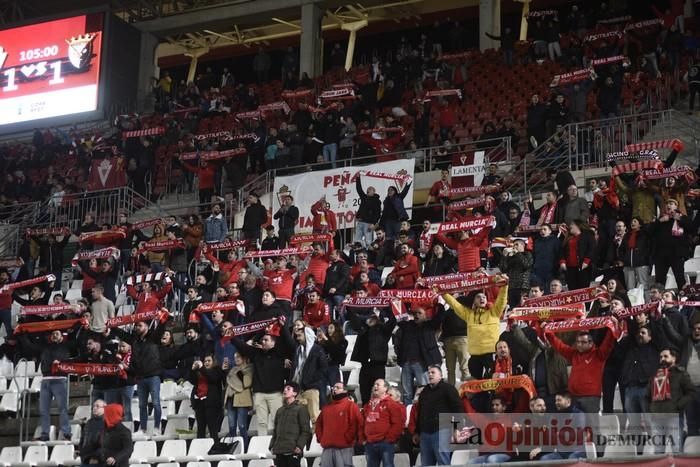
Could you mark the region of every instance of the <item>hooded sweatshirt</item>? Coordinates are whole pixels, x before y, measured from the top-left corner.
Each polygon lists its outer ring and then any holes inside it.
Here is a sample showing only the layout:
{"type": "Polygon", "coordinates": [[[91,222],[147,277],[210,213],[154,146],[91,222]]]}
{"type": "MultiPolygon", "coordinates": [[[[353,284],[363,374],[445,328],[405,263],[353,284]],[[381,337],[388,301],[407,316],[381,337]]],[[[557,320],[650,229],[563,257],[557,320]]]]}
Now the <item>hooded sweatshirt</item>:
{"type": "Polygon", "coordinates": [[[359,436],[359,432],[362,421],[362,416],[358,405],[350,399],[345,394],[341,397],[335,398],[324,407],[316,421],[315,430],[316,435],[319,442],[323,448],[334,448],[341,449],[353,447],[359,436]]]}
{"type": "Polygon", "coordinates": [[[102,452],[101,456],[102,464],[106,466],[106,460],[111,457],[115,459],[114,467],[128,467],[130,457],[133,451],[133,444],[129,429],[121,423],[123,415],[123,407],[119,404],[108,404],[105,408],[104,416],[105,426],[105,430],[101,443],[102,452]]]}

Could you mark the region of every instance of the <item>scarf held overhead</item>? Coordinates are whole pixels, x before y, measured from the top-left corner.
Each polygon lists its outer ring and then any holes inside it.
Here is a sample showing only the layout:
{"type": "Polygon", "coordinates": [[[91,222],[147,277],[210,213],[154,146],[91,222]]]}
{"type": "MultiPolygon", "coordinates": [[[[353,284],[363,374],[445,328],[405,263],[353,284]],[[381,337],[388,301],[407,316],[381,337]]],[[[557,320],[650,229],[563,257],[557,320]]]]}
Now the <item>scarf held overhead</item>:
{"type": "Polygon", "coordinates": [[[438,231],[440,233],[445,233],[479,229],[486,227],[490,227],[495,221],[494,216],[483,216],[481,217],[474,217],[455,222],[444,222],[439,224],[438,231]]]}
{"type": "Polygon", "coordinates": [[[80,308],[76,305],[72,305],[68,303],[63,304],[30,306],[22,306],[20,310],[20,314],[26,316],[32,315],[35,316],[46,316],[56,314],[76,314],[80,313],[80,308]]]}
{"type": "Polygon", "coordinates": [[[123,380],[127,377],[126,372],[121,368],[119,364],[84,363],[63,362],[54,362],[52,365],[52,374],[65,374],[101,376],[120,376],[123,380]]]}
{"type": "Polygon", "coordinates": [[[52,274],[47,274],[49,275],[39,276],[34,278],[8,284],[4,284],[0,289],[0,292],[4,292],[23,288],[35,285],[44,282],[51,282],[56,280],[56,277],[52,274]]]}
{"type": "Polygon", "coordinates": [[[63,330],[72,328],[79,324],[85,328],[89,327],[89,321],[85,318],[76,318],[78,319],[59,320],[38,322],[26,323],[22,323],[18,324],[14,331],[15,334],[30,333],[39,333],[48,332],[56,330],[63,330]]]}
{"type": "Polygon", "coordinates": [[[468,381],[462,384],[459,391],[461,397],[465,397],[466,393],[477,393],[491,391],[500,392],[506,390],[511,390],[522,389],[526,391],[531,399],[537,394],[535,387],[529,376],[525,375],[518,375],[501,378],[474,380],[468,381]]]}
{"type": "Polygon", "coordinates": [[[524,299],[523,303],[523,307],[557,307],[589,302],[594,300],[600,296],[600,289],[597,287],[590,287],[590,288],[574,290],[546,296],[542,297],[524,299]]]}

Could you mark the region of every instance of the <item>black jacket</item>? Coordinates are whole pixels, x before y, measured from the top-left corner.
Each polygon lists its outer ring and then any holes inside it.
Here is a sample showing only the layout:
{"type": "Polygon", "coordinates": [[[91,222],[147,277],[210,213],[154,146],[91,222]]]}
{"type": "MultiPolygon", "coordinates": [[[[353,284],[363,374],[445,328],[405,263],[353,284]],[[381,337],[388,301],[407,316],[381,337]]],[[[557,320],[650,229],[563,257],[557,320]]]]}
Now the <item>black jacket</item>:
{"type": "Polygon", "coordinates": [[[398,330],[395,336],[395,347],[398,365],[402,365],[407,362],[407,349],[410,347],[418,351],[414,354],[419,357],[421,363],[425,366],[442,363],[442,358],[437,341],[436,334],[442,323],[444,316],[444,312],[440,309],[434,315],[432,319],[419,323],[415,321],[403,321],[398,323],[398,330]]]}
{"type": "Polygon", "coordinates": [[[396,324],[396,320],[393,313],[387,313],[386,321],[382,320],[383,316],[380,315],[380,324],[373,326],[366,325],[366,317],[360,318],[352,309],[348,309],[347,315],[352,327],[358,335],[351,357],[352,361],[358,362],[363,364],[369,362],[386,364],[388,356],[388,342],[392,335],[392,332],[396,324]]]}
{"type": "Polygon", "coordinates": [[[423,276],[437,276],[451,273],[456,271],[456,264],[457,262],[455,257],[445,252],[440,259],[432,255],[425,264],[423,274],[423,276]]]}
{"type": "Polygon", "coordinates": [[[455,387],[443,381],[441,381],[434,386],[429,384],[424,387],[418,399],[418,415],[416,421],[416,433],[435,433],[440,429],[439,422],[440,414],[459,413],[464,413],[464,408],[462,402],[455,387]]]}
{"type": "MultiPolygon", "coordinates": [[[[114,354],[109,350],[105,348],[102,348],[99,354],[95,355],[87,353],[86,362],[90,363],[109,364],[119,363],[114,354]]],[[[118,385],[119,375],[115,376],[93,376],[93,384],[94,388],[102,390],[114,388],[118,385]]]]}
{"type": "Polygon", "coordinates": [[[96,458],[100,460],[100,465],[107,465],[106,462],[111,456],[117,461],[114,467],[129,467],[129,459],[134,451],[134,444],[131,440],[131,431],[121,423],[111,428],[105,428],[103,436],[95,440],[83,449],[80,450],[80,455],[90,458],[96,458]]]}
{"type": "MultiPolygon", "coordinates": [[[[637,232],[636,244],[635,248],[630,248],[629,241],[631,233],[627,232],[623,238],[619,250],[621,250],[619,254],[623,262],[625,267],[635,267],[650,266],[651,240],[649,235],[643,228],[637,232]]],[[[611,244],[611,248],[616,248],[614,240],[611,244]]]]}
{"type": "Polygon", "coordinates": [[[350,267],[341,259],[330,264],[327,270],[324,285],[324,296],[329,294],[329,291],[332,287],[336,289],[334,295],[344,295],[348,293],[350,288],[350,267]]]}
{"type": "Polygon", "coordinates": [[[279,338],[275,347],[268,351],[255,347],[249,345],[241,339],[234,337],[233,340],[234,344],[240,353],[248,357],[253,365],[254,370],[253,375],[253,383],[252,388],[254,393],[277,393],[283,390],[285,382],[285,378],[288,372],[283,363],[289,356],[279,338]]]}
{"type": "Polygon", "coordinates": [[[359,175],[356,179],[356,189],[360,199],[360,204],[356,214],[356,218],[357,220],[371,224],[375,224],[380,220],[382,204],[379,195],[376,193],[371,197],[366,194],[362,187],[359,175]]]}
{"type": "MultiPolygon", "coordinates": [[[[583,263],[585,258],[589,259],[590,261],[589,267],[592,266],[595,258],[595,246],[596,244],[594,234],[590,231],[583,231],[580,235],[577,244],[577,257],[579,268],[583,263]]],[[[569,250],[569,242],[566,238],[563,243],[561,254],[561,258],[565,260],[568,258],[569,250]]]]}
{"type": "Polygon", "coordinates": [[[68,242],[70,235],[64,235],[61,241],[55,241],[52,245],[48,240],[36,239],[40,248],[39,267],[49,272],[57,271],[63,268],[63,251],[68,242]]]}
{"type": "Polygon", "coordinates": [[[92,416],[85,424],[82,429],[79,447],[81,462],[84,464],[89,464],[90,459],[95,459],[99,461],[99,451],[95,448],[99,446],[99,443],[105,428],[103,417],[98,417],[92,416]]]}
{"type": "MultiPolygon", "coordinates": [[[[299,383],[302,391],[312,389],[324,390],[324,376],[328,366],[326,353],[320,345],[314,343],[307,355],[301,370],[301,375],[299,383]]],[[[296,353],[292,360],[291,376],[295,374],[297,366],[296,353]]],[[[302,349],[297,349],[297,352],[302,351],[302,349]]]]}
{"type": "Polygon", "coordinates": [[[293,229],[299,217],[299,209],[295,206],[291,206],[284,212],[281,207],[274,215],[274,219],[279,219],[278,225],[280,230],[287,229],[293,229]]]}
{"type": "Polygon", "coordinates": [[[204,406],[210,408],[223,407],[223,383],[225,376],[220,367],[215,367],[208,369],[203,367],[190,371],[189,380],[193,385],[191,396],[191,400],[198,400],[197,391],[198,380],[200,375],[206,379],[208,388],[206,396],[204,400],[204,406]]]}
{"type": "Polygon", "coordinates": [[[258,202],[247,207],[244,214],[244,220],[242,230],[247,231],[256,231],[260,229],[263,224],[267,221],[267,209],[259,202],[258,202]]]}
{"type": "Polygon", "coordinates": [[[114,328],[114,330],[120,338],[131,344],[132,348],[132,359],[129,371],[135,378],[140,379],[161,375],[162,367],[160,358],[159,343],[165,329],[165,324],[160,324],[153,330],[148,332],[144,338],[139,337],[126,332],[118,328],[114,328]]]}
{"type": "Polygon", "coordinates": [[[625,387],[632,386],[646,386],[649,381],[654,375],[658,366],[659,356],[659,352],[653,343],[645,344],[638,344],[631,345],[627,352],[622,369],[622,377],[621,382],[625,387]]]}

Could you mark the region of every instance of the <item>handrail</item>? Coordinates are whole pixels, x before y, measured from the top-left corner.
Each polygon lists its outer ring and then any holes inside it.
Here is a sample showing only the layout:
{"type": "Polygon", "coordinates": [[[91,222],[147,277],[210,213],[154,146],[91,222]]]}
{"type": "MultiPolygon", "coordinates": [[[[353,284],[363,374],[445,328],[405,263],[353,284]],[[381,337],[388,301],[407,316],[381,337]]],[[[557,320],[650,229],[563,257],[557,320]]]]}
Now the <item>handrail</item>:
{"type": "Polygon", "coordinates": [[[603,167],[607,164],[606,157],[609,152],[623,151],[626,145],[642,141],[653,131],[656,139],[668,139],[677,137],[680,127],[694,135],[697,152],[699,143],[700,129],[685,122],[678,110],[670,109],[646,112],[605,119],[600,119],[568,124],[560,131],[539,144],[537,148],[526,156],[516,168],[515,173],[522,169],[522,177],[512,177],[504,185],[504,189],[514,192],[522,188],[522,193],[529,191],[537,191],[550,182],[546,173],[563,169],[574,170],[603,167]],[[541,177],[533,176],[539,172],[541,177]]]}
{"type": "MultiPolygon", "coordinates": [[[[270,192],[276,176],[288,173],[311,171],[318,167],[330,165],[330,162],[323,162],[315,163],[269,170],[244,185],[238,190],[239,210],[244,208],[246,193],[257,191],[264,193],[270,192]]],[[[483,148],[486,152],[485,163],[487,163],[491,152],[500,149],[504,151],[504,162],[512,163],[512,149],[510,137],[500,137],[454,144],[451,148],[457,148],[462,151],[476,150],[477,145],[483,148]]],[[[443,155],[438,155],[434,152],[445,147],[440,145],[410,150],[398,151],[381,155],[381,157],[395,157],[399,159],[408,154],[423,151],[422,161],[415,161],[422,171],[430,171],[437,164],[443,161],[443,155]]],[[[368,155],[370,156],[354,157],[336,161],[336,167],[360,166],[375,163],[378,155],[368,155]]],[[[450,151],[444,157],[451,157],[455,151],[450,151]]]]}

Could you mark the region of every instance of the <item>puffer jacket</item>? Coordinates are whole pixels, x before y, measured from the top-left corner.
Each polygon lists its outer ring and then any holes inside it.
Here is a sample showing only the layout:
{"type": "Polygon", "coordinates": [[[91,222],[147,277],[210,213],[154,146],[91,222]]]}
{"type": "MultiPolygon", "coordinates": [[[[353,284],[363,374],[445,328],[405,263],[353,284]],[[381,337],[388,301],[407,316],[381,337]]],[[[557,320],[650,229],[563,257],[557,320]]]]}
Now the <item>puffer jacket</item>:
{"type": "Polygon", "coordinates": [[[297,401],[288,404],[286,403],[276,411],[273,431],[269,447],[273,454],[291,454],[295,448],[303,449],[310,440],[311,436],[309,411],[306,406],[302,405],[297,401]]]}
{"type": "Polygon", "coordinates": [[[503,256],[500,263],[500,270],[509,275],[509,286],[515,289],[529,289],[530,274],[533,264],[533,259],[532,254],[528,251],[523,251],[525,252],[515,254],[511,256],[503,256]]]}

